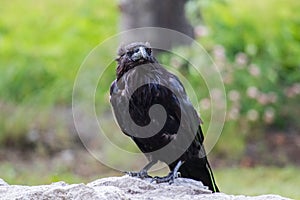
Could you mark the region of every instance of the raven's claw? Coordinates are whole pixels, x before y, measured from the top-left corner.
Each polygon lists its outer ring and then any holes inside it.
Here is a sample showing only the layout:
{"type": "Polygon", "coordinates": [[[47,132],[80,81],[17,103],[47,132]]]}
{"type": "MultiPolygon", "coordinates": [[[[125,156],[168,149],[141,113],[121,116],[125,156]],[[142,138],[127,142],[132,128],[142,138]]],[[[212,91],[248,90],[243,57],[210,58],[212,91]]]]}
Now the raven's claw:
{"type": "Polygon", "coordinates": [[[161,177],[155,176],[152,180],[151,182],[155,182],[154,181],[157,183],[164,183],[168,182],[170,184],[174,183],[174,180],[179,177],[180,177],[180,172],[170,172],[167,176],[161,177]]]}
{"type": "Polygon", "coordinates": [[[127,175],[132,176],[130,177],[135,177],[143,179],[146,178],[153,178],[146,172],[148,171],[143,170],[139,172],[129,172],[125,171],[124,173],[127,175]]]}
{"type": "Polygon", "coordinates": [[[157,177],[157,176],[153,178],[151,182],[161,183],[168,182],[170,184],[174,183],[174,180],[180,176],[180,172],[178,172],[178,171],[180,167],[183,163],[182,161],[179,161],[176,165],[173,171],[170,172],[167,176],[163,177],[157,177]]]}

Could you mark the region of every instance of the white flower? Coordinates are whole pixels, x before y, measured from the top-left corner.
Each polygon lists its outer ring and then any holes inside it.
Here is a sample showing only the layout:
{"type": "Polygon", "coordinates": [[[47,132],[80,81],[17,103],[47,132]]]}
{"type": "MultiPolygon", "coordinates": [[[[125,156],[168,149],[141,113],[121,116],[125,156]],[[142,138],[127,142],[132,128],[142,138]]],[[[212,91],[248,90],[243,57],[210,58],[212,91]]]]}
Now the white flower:
{"type": "Polygon", "coordinates": [[[269,103],[269,99],[267,94],[262,93],[261,92],[257,98],[256,98],[257,100],[261,105],[265,105],[269,103]]]}
{"type": "Polygon", "coordinates": [[[209,35],[209,31],[207,27],[206,26],[198,25],[200,26],[196,26],[194,31],[196,36],[199,37],[201,37],[209,35]]]}
{"type": "Polygon", "coordinates": [[[170,61],[170,62],[173,67],[178,69],[179,68],[180,68],[182,63],[180,61],[177,57],[172,57],[170,61]]]}
{"type": "Polygon", "coordinates": [[[297,83],[293,85],[292,88],[294,89],[292,89],[295,95],[296,95],[300,94],[300,83],[297,83]]]}
{"type": "Polygon", "coordinates": [[[213,50],[213,54],[216,59],[219,60],[224,60],[226,56],[225,55],[225,51],[224,47],[220,45],[216,45],[213,50]]]}
{"type": "Polygon", "coordinates": [[[253,64],[251,64],[248,69],[250,74],[253,76],[258,77],[260,74],[260,69],[257,65],[253,64]]]}
{"type": "Polygon", "coordinates": [[[239,112],[240,112],[239,108],[238,107],[234,107],[230,109],[227,115],[227,116],[229,120],[237,120],[239,118],[240,114],[239,112]]]}
{"type": "Polygon", "coordinates": [[[287,97],[291,98],[295,96],[300,94],[300,83],[295,83],[295,84],[285,89],[284,92],[287,97]]]}
{"type": "Polygon", "coordinates": [[[245,65],[246,64],[248,59],[246,54],[241,52],[237,54],[235,58],[235,61],[238,65],[242,66],[240,65],[245,65]]]}
{"type": "Polygon", "coordinates": [[[213,99],[220,100],[222,97],[223,96],[221,90],[217,88],[215,88],[211,90],[211,96],[213,99]]]}
{"type": "Polygon", "coordinates": [[[274,108],[270,107],[269,107],[265,110],[264,115],[264,121],[269,124],[273,122],[275,117],[275,112],[274,108]]]}
{"type": "Polygon", "coordinates": [[[239,100],[240,98],[240,93],[236,90],[231,90],[230,92],[229,90],[228,96],[231,101],[235,102],[239,100]]]}
{"type": "Polygon", "coordinates": [[[252,109],[248,111],[247,114],[247,118],[251,121],[256,121],[258,119],[259,115],[257,111],[253,109],[252,109]]]}
{"type": "Polygon", "coordinates": [[[210,109],[211,104],[210,99],[206,98],[205,98],[201,100],[200,103],[200,108],[204,110],[206,110],[210,109]]]}
{"type": "Polygon", "coordinates": [[[225,84],[231,84],[233,81],[233,77],[232,73],[225,73],[225,75],[224,73],[222,77],[225,84]]]}
{"type": "Polygon", "coordinates": [[[251,98],[256,98],[259,94],[259,92],[257,88],[253,86],[250,86],[247,90],[247,96],[251,98]]]}
{"type": "Polygon", "coordinates": [[[271,92],[267,94],[269,95],[268,96],[269,102],[274,103],[276,103],[278,98],[277,94],[275,92],[271,92]]]}
{"type": "Polygon", "coordinates": [[[291,87],[289,88],[285,88],[284,91],[285,95],[289,98],[294,97],[294,93],[291,87]]]}

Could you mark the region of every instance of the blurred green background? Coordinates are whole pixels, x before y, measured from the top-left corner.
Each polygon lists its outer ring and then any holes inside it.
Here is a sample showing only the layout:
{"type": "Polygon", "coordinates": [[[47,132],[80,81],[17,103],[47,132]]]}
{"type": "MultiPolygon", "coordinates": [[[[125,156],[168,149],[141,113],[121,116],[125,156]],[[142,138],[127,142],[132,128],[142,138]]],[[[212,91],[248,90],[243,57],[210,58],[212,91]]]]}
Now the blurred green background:
{"type": "MultiPolygon", "coordinates": [[[[279,194],[294,198],[299,198],[300,172],[299,168],[300,162],[300,111],[300,0],[254,0],[250,1],[228,0],[190,0],[186,5],[187,15],[194,27],[197,41],[203,45],[220,69],[224,81],[227,97],[227,115],[224,129],[216,146],[209,156],[215,170],[217,182],[223,193],[254,195],[266,193],[279,194]]],[[[72,90],[77,71],[84,59],[94,47],[119,31],[120,10],[116,1],[105,0],[97,1],[85,1],[81,0],[65,1],[2,0],[0,8],[0,147],[0,177],[11,184],[45,184],[61,180],[72,183],[81,181],[85,182],[112,175],[120,175],[120,173],[102,165],[87,152],[78,138],[73,124],[72,111],[72,90]]],[[[190,68],[186,69],[181,61],[175,58],[162,56],[163,62],[175,63],[196,91],[200,91],[203,86],[190,68]]],[[[100,102],[97,107],[108,108],[108,90],[110,83],[114,78],[114,65],[108,69],[106,83],[96,92],[100,102]]],[[[208,96],[200,92],[198,95],[201,114],[205,121],[209,121],[210,100],[208,96]]],[[[99,56],[99,60],[115,57],[116,50],[99,56]]],[[[180,49],[191,59],[198,59],[187,47],[180,49]]]]}

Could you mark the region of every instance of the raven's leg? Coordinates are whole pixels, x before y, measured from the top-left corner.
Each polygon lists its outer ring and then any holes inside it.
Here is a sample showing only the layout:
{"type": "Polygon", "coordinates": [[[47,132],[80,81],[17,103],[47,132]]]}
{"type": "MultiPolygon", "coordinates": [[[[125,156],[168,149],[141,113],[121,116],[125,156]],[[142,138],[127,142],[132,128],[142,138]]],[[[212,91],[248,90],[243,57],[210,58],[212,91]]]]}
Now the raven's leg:
{"type": "Polygon", "coordinates": [[[180,160],[176,165],[173,171],[170,172],[167,176],[163,177],[157,177],[157,176],[153,178],[153,181],[157,181],[155,182],[157,183],[169,182],[171,184],[173,183],[176,178],[177,178],[179,173],[178,171],[181,166],[184,163],[180,160]]]}
{"type": "Polygon", "coordinates": [[[147,171],[154,165],[157,163],[157,160],[153,161],[153,160],[149,162],[141,171],[137,172],[126,172],[124,173],[132,177],[144,178],[153,178],[149,175],[148,175],[147,171]]]}

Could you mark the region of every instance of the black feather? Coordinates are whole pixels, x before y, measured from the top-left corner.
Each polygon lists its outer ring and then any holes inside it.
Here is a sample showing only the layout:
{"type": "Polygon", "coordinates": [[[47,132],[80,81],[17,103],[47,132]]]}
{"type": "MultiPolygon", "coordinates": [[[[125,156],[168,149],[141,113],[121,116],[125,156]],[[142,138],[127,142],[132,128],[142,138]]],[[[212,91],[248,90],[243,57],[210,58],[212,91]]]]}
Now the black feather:
{"type": "Polygon", "coordinates": [[[139,148],[147,157],[151,161],[155,161],[160,160],[167,163],[172,172],[179,160],[183,162],[179,170],[182,177],[190,178],[201,181],[214,192],[218,192],[219,190],[215,182],[212,171],[207,159],[203,144],[204,137],[200,126],[201,121],[198,115],[186,94],[184,87],[178,78],[174,75],[170,73],[159,64],[153,56],[149,44],[135,43],[119,48],[119,52],[117,72],[117,79],[112,83],[110,91],[110,100],[118,123],[121,129],[124,133],[132,138],[139,148]],[[170,154],[156,154],[152,152],[163,148],[171,142],[175,142],[171,148],[175,151],[181,152],[177,159],[170,163],[169,160],[170,154]],[[149,114],[150,108],[157,104],[162,105],[166,113],[166,117],[165,122],[161,120],[160,116],[155,116],[151,118],[149,114]],[[131,58],[133,50],[138,47],[145,48],[148,55],[147,59],[142,58],[133,62],[131,58]],[[158,127],[162,127],[158,132],[153,135],[153,130],[149,129],[137,129],[136,126],[144,127],[152,123],[158,127]],[[179,129],[184,134],[184,138],[178,135],[179,129]],[[183,147],[189,141],[188,146],[183,147]]]}

